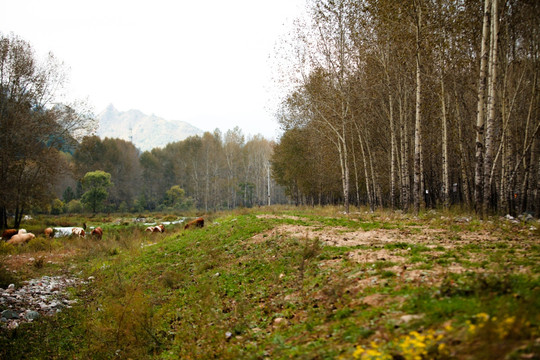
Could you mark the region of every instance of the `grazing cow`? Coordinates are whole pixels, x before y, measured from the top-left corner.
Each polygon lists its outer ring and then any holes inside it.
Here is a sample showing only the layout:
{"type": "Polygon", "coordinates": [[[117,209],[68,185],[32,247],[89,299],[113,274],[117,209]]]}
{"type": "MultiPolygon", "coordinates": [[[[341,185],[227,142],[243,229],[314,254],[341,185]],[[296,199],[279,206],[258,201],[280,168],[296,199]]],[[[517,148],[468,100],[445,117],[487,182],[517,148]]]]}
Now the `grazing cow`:
{"type": "Polygon", "coordinates": [[[16,235],[19,232],[15,229],[6,229],[2,234],[2,239],[7,241],[8,240],[12,238],[12,236],[16,235]]]}
{"type": "Polygon", "coordinates": [[[103,231],[101,227],[97,227],[91,231],[91,236],[94,237],[95,237],[100,240],[102,239],[103,231]]]}
{"type": "Polygon", "coordinates": [[[78,227],[74,227],[73,229],[72,227],[72,235],[78,235],[76,236],[85,238],[85,230],[82,228],[78,227]]]}
{"type": "Polygon", "coordinates": [[[54,235],[54,230],[51,228],[49,227],[45,229],[44,232],[45,237],[50,238],[52,238],[54,235]]]}
{"type": "Polygon", "coordinates": [[[195,228],[200,228],[204,227],[204,219],[201,217],[198,218],[187,223],[184,227],[185,230],[195,228]]]}
{"type": "Polygon", "coordinates": [[[150,226],[145,229],[145,231],[149,232],[153,232],[154,233],[158,232],[160,233],[165,232],[165,228],[161,223],[160,225],[154,226],[150,226]]]}
{"type": "Polygon", "coordinates": [[[8,244],[19,245],[27,242],[36,237],[35,236],[33,233],[22,233],[20,234],[16,234],[11,237],[11,239],[7,242],[8,244]]]}

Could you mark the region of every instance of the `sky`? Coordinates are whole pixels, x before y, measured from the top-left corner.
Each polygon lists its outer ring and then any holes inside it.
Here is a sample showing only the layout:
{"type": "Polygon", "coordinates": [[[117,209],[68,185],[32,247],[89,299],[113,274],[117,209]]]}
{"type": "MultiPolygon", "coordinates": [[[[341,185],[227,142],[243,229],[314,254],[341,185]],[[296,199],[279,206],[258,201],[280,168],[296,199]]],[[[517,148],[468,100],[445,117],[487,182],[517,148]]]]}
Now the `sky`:
{"type": "Polygon", "coordinates": [[[281,38],[292,28],[292,22],[304,9],[305,0],[199,0],[153,0],[149,1],[99,0],[90,1],[66,0],[0,0],[0,32],[4,34],[14,33],[30,43],[40,59],[50,51],[68,67],[69,84],[66,88],[67,100],[86,99],[97,115],[111,103],[120,111],[135,109],[170,120],[186,121],[204,131],[212,131],[217,128],[223,132],[238,126],[246,136],[260,134],[271,140],[280,136],[279,126],[274,116],[278,95],[272,76],[273,68],[272,54],[281,38]]]}

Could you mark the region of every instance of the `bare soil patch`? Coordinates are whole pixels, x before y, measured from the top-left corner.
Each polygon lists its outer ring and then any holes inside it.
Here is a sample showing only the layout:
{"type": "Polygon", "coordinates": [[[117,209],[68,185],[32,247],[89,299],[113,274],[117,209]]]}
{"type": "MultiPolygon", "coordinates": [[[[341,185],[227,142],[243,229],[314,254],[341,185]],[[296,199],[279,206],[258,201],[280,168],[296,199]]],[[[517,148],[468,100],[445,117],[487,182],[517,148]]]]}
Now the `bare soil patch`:
{"type": "Polygon", "coordinates": [[[369,250],[359,250],[351,251],[348,255],[349,260],[355,261],[359,263],[373,263],[379,261],[386,261],[396,263],[403,263],[406,259],[405,257],[393,254],[389,251],[384,249],[382,250],[373,251],[369,250]]]}
{"type": "Polygon", "coordinates": [[[307,239],[311,240],[317,238],[326,245],[335,246],[346,246],[371,245],[382,244],[401,240],[399,230],[375,230],[365,231],[361,230],[353,231],[344,227],[338,227],[322,228],[315,226],[307,226],[286,224],[282,224],[268,231],[256,235],[251,238],[252,241],[259,242],[263,241],[270,236],[286,236],[299,239],[307,239]]]}

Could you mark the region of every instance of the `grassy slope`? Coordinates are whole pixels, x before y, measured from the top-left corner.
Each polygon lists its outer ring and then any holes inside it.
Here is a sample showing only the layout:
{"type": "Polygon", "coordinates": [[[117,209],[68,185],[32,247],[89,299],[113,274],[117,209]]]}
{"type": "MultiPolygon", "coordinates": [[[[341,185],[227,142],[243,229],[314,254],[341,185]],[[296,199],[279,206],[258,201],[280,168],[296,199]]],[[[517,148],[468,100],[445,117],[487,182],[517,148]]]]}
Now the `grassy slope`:
{"type": "Polygon", "coordinates": [[[539,353],[540,284],[538,278],[540,245],[538,231],[529,231],[530,225],[504,222],[457,222],[449,217],[429,213],[417,219],[390,213],[356,214],[349,218],[327,209],[309,210],[280,210],[276,215],[262,218],[252,213],[222,215],[200,230],[175,232],[164,237],[150,238],[132,227],[127,231],[110,227],[102,244],[92,245],[76,242],[51,249],[77,249],[79,254],[71,264],[44,266],[41,273],[82,271],[82,275],[96,278],[75,294],[81,298],[80,305],[55,317],[24,325],[12,332],[0,331],[0,358],[91,358],[95,359],[126,358],[190,359],[289,358],[407,358],[503,358],[506,353],[512,359],[539,353]],[[292,234],[276,230],[281,226],[294,226],[320,233],[322,239],[328,230],[333,229],[332,235],[346,239],[355,234],[401,234],[393,241],[369,241],[348,246],[330,246],[316,236],[292,234]],[[478,232],[486,234],[485,238],[475,241],[465,241],[478,232]],[[157,241],[155,245],[139,245],[157,241]]]}

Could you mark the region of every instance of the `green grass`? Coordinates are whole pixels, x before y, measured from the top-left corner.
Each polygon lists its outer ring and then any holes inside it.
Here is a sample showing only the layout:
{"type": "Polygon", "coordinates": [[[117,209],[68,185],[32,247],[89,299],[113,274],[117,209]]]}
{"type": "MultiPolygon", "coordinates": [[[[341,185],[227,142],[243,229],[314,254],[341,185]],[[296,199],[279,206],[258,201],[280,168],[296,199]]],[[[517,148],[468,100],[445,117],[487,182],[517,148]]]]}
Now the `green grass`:
{"type": "MultiPolygon", "coordinates": [[[[274,208],[268,210],[277,218],[257,218],[255,211],[246,210],[212,215],[203,229],[183,231],[180,226],[169,228],[166,234],[147,234],[139,227],[126,222],[104,224],[105,236],[102,242],[69,238],[62,242],[42,240],[20,248],[6,248],[3,257],[41,251],[50,254],[69,251],[74,254],[61,265],[43,262],[41,268],[22,266],[16,274],[0,266],[0,282],[5,283],[44,274],[69,273],[83,277],[94,276],[95,280],[73,290],[80,303],[54,317],[46,317],[13,331],[0,330],[0,357],[9,359],[74,358],[108,359],[113,358],[138,359],[217,358],[222,359],[351,358],[357,344],[367,347],[375,340],[388,350],[409,332],[432,329],[444,334],[446,345],[474,357],[481,351],[491,352],[489,333],[478,332],[473,340],[467,334],[468,323],[479,313],[508,318],[515,316],[514,332],[503,339],[511,343],[505,353],[534,347],[534,339],[540,335],[540,285],[537,273],[540,245],[525,232],[510,240],[504,240],[505,229],[491,228],[496,242],[461,243],[472,224],[457,224],[448,237],[437,232],[427,243],[414,240],[427,227],[446,229],[451,220],[439,220],[433,212],[411,223],[406,216],[383,212],[349,218],[325,208],[305,209],[274,208]],[[408,231],[407,241],[388,241],[374,246],[362,245],[336,247],[323,244],[319,239],[297,238],[268,231],[280,224],[315,226],[322,230],[338,227],[351,231],[398,229],[408,231]],[[404,262],[388,261],[356,262],[347,255],[354,251],[370,252],[382,250],[404,257],[404,262]],[[482,269],[495,268],[503,263],[506,269],[523,269],[518,273],[482,269]],[[410,279],[409,271],[422,271],[421,280],[410,279]],[[415,321],[403,322],[401,316],[419,314],[415,321]],[[461,272],[444,271],[452,264],[463,267],[461,272]],[[256,241],[252,237],[262,233],[269,234],[256,241]],[[445,330],[449,323],[457,330],[445,330]]],[[[490,224],[475,221],[474,231],[490,224]]]]}

